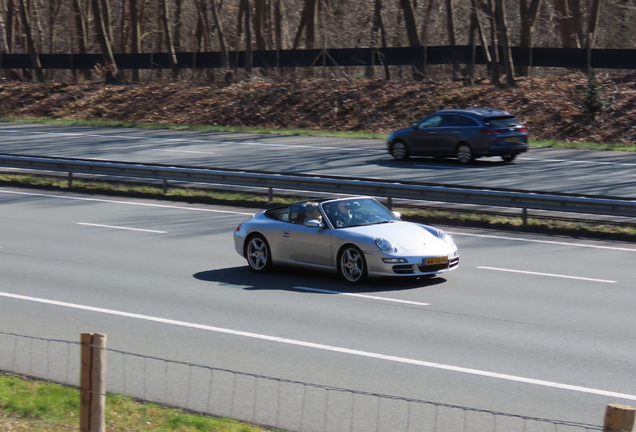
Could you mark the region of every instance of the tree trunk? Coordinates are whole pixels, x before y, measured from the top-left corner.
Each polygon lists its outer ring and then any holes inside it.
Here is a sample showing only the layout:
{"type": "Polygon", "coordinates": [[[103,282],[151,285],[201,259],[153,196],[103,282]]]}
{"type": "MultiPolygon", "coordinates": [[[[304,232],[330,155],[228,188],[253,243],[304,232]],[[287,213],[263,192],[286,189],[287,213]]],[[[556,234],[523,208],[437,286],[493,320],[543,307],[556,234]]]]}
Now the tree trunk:
{"type": "Polygon", "coordinates": [[[507,17],[504,0],[496,0],[496,6],[495,11],[499,36],[499,40],[503,55],[504,70],[506,74],[506,84],[509,88],[515,86],[514,65],[512,57],[508,30],[507,17]]]}
{"type": "MultiPolygon", "coordinates": [[[[130,50],[132,54],[137,54],[141,53],[141,26],[139,10],[137,0],[129,0],[130,15],[131,25],[131,50],[130,50]]],[[[132,69],[132,78],[133,82],[140,82],[140,73],[139,69],[132,69]]]]}
{"type": "Polygon", "coordinates": [[[568,0],[556,0],[557,22],[558,29],[561,36],[563,48],[580,48],[577,42],[573,24],[573,18],[570,9],[568,0]]]}
{"type": "Polygon", "coordinates": [[[92,0],[92,6],[96,29],[97,29],[97,38],[101,48],[104,65],[100,67],[96,65],[96,67],[104,77],[105,82],[113,83],[118,81],[121,79],[112,50],[112,43],[108,36],[107,29],[110,27],[106,25],[104,12],[101,8],[98,0],[92,0]]]}
{"type": "Polygon", "coordinates": [[[587,46],[589,46],[592,50],[594,47],[595,40],[600,13],[601,0],[592,0],[592,3],[589,17],[587,46]]]}
{"type": "Polygon", "coordinates": [[[244,23],[245,27],[245,72],[249,78],[252,76],[252,32],[250,24],[250,15],[251,9],[249,0],[241,0],[241,6],[243,10],[243,16],[245,19],[244,23]]]}
{"type": "Polygon", "coordinates": [[[216,3],[216,0],[211,0],[211,5],[213,14],[213,18],[217,29],[219,41],[220,46],[222,55],[222,66],[224,70],[225,78],[226,82],[232,81],[232,72],[230,66],[229,55],[229,51],[228,51],[224,33],[221,23],[216,3]]]}
{"type": "Polygon", "coordinates": [[[29,12],[25,3],[25,0],[19,0],[21,21],[22,21],[24,33],[27,40],[27,47],[29,55],[31,59],[32,67],[35,71],[37,82],[44,82],[44,76],[39,57],[33,38],[31,29],[29,12]]]}
{"type": "MultiPolygon", "coordinates": [[[[532,57],[532,50],[534,46],[534,31],[536,22],[538,18],[542,0],[530,0],[531,2],[528,7],[527,0],[521,0],[520,3],[521,29],[521,35],[520,46],[528,49],[530,60],[532,57]]],[[[523,76],[528,76],[531,72],[531,65],[529,66],[522,66],[517,68],[518,73],[523,76]]]]}
{"type": "MultiPolygon", "coordinates": [[[[454,9],[453,0],[446,0],[446,6],[447,28],[449,43],[450,46],[454,48],[457,44],[455,35],[454,14],[454,9]]],[[[453,51],[453,56],[452,61],[454,78],[459,79],[462,74],[460,65],[457,58],[457,56],[453,51]]]]}
{"type": "Polygon", "coordinates": [[[265,18],[266,18],[267,4],[265,0],[254,0],[254,9],[253,20],[254,36],[257,50],[266,50],[267,48],[266,40],[264,36],[265,18]]]}
{"type": "Polygon", "coordinates": [[[315,26],[317,2],[316,0],[305,0],[301,21],[292,47],[293,50],[298,49],[303,31],[305,31],[305,49],[313,49],[315,41],[315,26]]]}
{"type": "MultiPolygon", "coordinates": [[[[73,0],[73,9],[75,21],[76,33],[76,38],[78,49],[80,54],[87,54],[89,42],[88,35],[88,3],[77,0],[73,0]]],[[[82,69],[81,73],[86,80],[91,80],[92,76],[90,69],[82,69]]]]}
{"type": "MultiPolygon", "coordinates": [[[[476,41],[471,44],[473,47],[473,55],[476,56],[476,46],[477,44],[481,45],[483,54],[489,70],[491,69],[491,62],[492,62],[483,26],[479,17],[479,9],[477,0],[471,0],[471,39],[474,39],[473,33],[476,29],[478,40],[478,44],[476,41]]],[[[471,64],[470,71],[470,80],[474,79],[474,69],[471,64]]]]}
{"type": "MultiPolygon", "coordinates": [[[[413,5],[411,0],[400,0],[400,4],[402,8],[405,21],[405,25],[409,42],[409,46],[414,47],[421,47],[421,45],[418,33],[413,5]]],[[[426,66],[424,62],[414,67],[413,74],[413,78],[420,81],[425,75],[425,70],[426,66]]]]}
{"type": "MultiPolygon", "coordinates": [[[[380,44],[382,48],[387,48],[386,34],[382,14],[383,5],[382,0],[374,0],[374,10],[372,24],[371,45],[374,49],[377,45],[377,35],[380,34],[380,44]]],[[[373,65],[367,68],[367,77],[371,79],[375,79],[375,69],[373,65]]],[[[381,60],[385,73],[385,80],[391,79],[388,66],[381,60]]],[[[375,52],[371,54],[375,60],[375,52]]],[[[382,59],[381,55],[377,56],[382,59]]]]}
{"type": "Polygon", "coordinates": [[[417,28],[413,6],[411,0],[399,0],[403,11],[408,40],[411,47],[417,47],[421,46],[417,28]]]}
{"type": "Polygon", "coordinates": [[[163,26],[165,38],[166,45],[168,53],[169,61],[172,73],[172,78],[176,80],[179,75],[179,70],[173,38],[169,20],[169,11],[167,3],[167,0],[161,0],[160,4],[161,8],[161,19],[163,26]]]}

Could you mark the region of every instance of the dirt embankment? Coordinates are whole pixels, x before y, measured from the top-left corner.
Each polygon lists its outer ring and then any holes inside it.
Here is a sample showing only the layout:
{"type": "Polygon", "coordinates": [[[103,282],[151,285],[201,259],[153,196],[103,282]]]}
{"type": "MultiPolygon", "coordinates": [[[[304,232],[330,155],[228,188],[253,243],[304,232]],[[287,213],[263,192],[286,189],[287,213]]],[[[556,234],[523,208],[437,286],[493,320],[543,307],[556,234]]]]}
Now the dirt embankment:
{"type": "Polygon", "coordinates": [[[286,129],[310,129],[356,131],[383,133],[402,127],[438,109],[447,108],[487,107],[504,109],[516,115],[529,126],[533,138],[542,140],[581,141],[627,144],[636,143],[636,130],[633,126],[636,109],[636,80],[634,75],[618,76],[599,75],[596,96],[606,108],[595,116],[588,114],[584,100],[590,95],[587,77],[581,74],[518,80],[518,87],[510,89],[498,89],[487,83],[468,86],[455,82],[431,83],[355,80],[353,84],[343,80],[307,80],[290,82],[256,81],[223,86],[203,86],[185,82],[136,85],[109,85],[97,83],[73,84],[39,84],[19,82],[0,82],[0,117],[47,117],[59,119],[110,120],[165,124],[192,124],[263,127],[286,129]]]}

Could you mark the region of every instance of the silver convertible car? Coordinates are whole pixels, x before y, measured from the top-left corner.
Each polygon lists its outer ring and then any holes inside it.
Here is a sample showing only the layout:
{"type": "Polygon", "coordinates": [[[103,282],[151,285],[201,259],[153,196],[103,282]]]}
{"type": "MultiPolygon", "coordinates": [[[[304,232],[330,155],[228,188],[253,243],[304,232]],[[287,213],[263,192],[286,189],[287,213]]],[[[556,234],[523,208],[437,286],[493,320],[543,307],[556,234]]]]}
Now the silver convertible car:
{"type": "Polygon", "coordinates": [[[308,268],[336,271],[349,283],[361,283],[368,276],[429,276],[456,269],[459,263],[459,256],[457,248],[451,237],[443,231],[426,225],[402,221],[399,213],[391,211],[373,198],[365,197],[333,199],[312,202],[308,201],[298,202],[287,207],[274,208],[261,212],[239,225],[234,232],[235,248],[255,272],[265,272],[275,265],[293,265],[308,268]]]}

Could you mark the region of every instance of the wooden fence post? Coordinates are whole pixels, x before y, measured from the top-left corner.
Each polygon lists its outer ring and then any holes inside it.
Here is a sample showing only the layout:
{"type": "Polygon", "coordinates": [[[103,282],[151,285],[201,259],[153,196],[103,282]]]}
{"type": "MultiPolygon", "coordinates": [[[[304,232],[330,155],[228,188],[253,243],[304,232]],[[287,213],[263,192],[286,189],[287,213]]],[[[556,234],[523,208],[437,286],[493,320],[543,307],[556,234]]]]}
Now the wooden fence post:
{"type": "Polygon", "coordinates": [[[106,362],[106,335],[97,333],[81,333],[81,359],[80,382],[80,430],[83,432],[105,432],[105,384],[106,362]]]}
{"type": "Polygon", "coordinates": [[[611,404],[607,406],[604,423],[604,432],[633,432],[635,428],[636,408],[624,405],[611,404]]]}

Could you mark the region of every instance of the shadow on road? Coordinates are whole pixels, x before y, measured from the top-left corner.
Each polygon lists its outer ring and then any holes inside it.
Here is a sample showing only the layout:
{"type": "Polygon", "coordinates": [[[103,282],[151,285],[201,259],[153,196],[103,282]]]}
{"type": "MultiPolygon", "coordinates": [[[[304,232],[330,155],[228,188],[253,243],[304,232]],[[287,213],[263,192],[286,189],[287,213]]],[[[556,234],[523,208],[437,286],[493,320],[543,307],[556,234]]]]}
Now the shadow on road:
{"type": "Polygon", "coordinates": [[[406,278],[371,278],[365,284],[357,285],[351,285],[341,280],[338,275],[319,271],[313,272],[305,270],[292,268],[277,268],[265,274],[254,273],[246,266],[197,272],[192,276],[196,279],[207,282],[215,282],[227,286],[248,290],[279,290],[308,292],[297,287],[310,288],[327,291],[354,293],[362,293],[405,290],[432,287],[447,281],[443,277],[425,278],[410,277],[406,278]]]}

